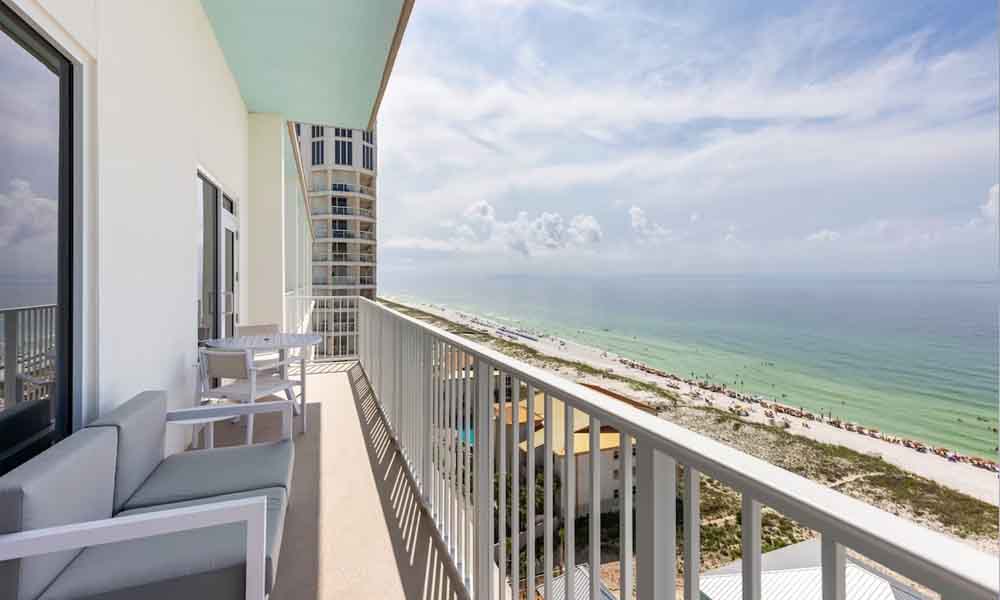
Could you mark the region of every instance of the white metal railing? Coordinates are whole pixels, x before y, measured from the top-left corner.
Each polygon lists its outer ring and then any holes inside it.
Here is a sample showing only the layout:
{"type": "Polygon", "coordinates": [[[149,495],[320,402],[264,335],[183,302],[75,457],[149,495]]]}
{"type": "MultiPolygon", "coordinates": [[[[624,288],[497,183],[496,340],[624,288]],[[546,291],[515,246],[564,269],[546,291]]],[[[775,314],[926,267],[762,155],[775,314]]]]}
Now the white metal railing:
{"type": "Polygon", "coordinates": [[[362,230],[358,232],[361,239],[371,240],[375,240],[375,231],[370,231],[362,230]]]}
{"type": "MultiPolygon", "coordinates": [[[[359,305],[359,359],[428,511],[471,595],[477,599],[520,597],[522,587],[533,587],[539,574],[548,599],[559,559],[553,549],[556,520],[564,525],[562,565],[576,565],[573,519],[579,498],[563,492],[558,513],[553,505],[554,471],[559,470],[562,490],[584,490],[591,506],[598,505],[606,482],[601,481],[600,435],[602,426],[617,431],[620,437],[621,598],[631,598],[634,585],[640,599],[675,598],[677,466],[683,466],[683,564],[700,565],[700,476],[712,477],[742,494],[741,528],[743,599],[761,599],[761,508],[764,504],[822,535],[822,587],[824,600],[845,600],[845,547],[940,593],[945,600],[996,600],[1000,586],[996,559],[958,541],[881,510],[621,402],[362,298],[359,305]],[[536,412],[536,394],[542,405],[543,440],[540,455],[529,451],[520,457],[518,426],[498,435],[507,410],[517,410],[523,397],[529,421],[536,412]],[[588,441],[589,466],[577,485],[576,461],[552,457],[561,448],[577,449],[582,437],[588,441]],[[519,500],[521,475],[526,472],[526,523],[519,523],[520,511],[507,505],[507,485],[494,486],[494,473],[504,482],[511,473],[511,497],[519,500]],[[535,475],[543,476],[542,549],[536,549],[535,475]],[[564,440],[553,440],[554,403],[564,407],[564,440]],[[506,541],[509,530],[511,548],[520,548],[523,534],[529,559],[522,574],[519,559],[512,560],[506,541]],[[636,521],[636,565],[631,554],[633,501],[636,521]],[[579,411],[589,433],[580,433],[579,411]]],[[[591,599],[600,597],[600,510],[589,512],[591,599]]],[[[683,599],[700,598],[698,569],[684,569],[683,599]]],[[[573,569],[563,568],[566,589],[573,589],[573,569]]]]}
{"type": "Polygon", "coordinates": [[[342,360],[356,358],[358,341],[357,318],[358,296],[345,296],[300,295],[286,298],[287,303],[308,308],[308,320],[304,329],[322,336],[322,342],[315,347],[312,356],[313,360],[342,360]]]}
{"type": "Polygon", "coordinates": [[[0,371],[3,375],[3,399],[0,403],[0,408],[9,408],[17,403],[50,397],[53,392],[55,380],[56,305],[41,305],[0,310],[2,352],[0,352],[0,371]]]}
{"type": "Polygon", "coordinates": [[[375,261],[374,255],[345,253],[313,253],[313,262],[358,262],[371,263],[375,261]]]}
{"type": "Polygon", "coordinates": [[[315,216],[333,215],[340,216],[359,216],[373,218],[373,211],[369,209],[341,206],[320,205],[312,207],[311,214],[315,216]]]}
{"type": "Polygon", "coordinates": [[[373,187],[349,183],[333,182],[330,187],[330,191],[337,192],[346,192],[359,193],[371,196],[373,196],[375,191],[373,187]]]}

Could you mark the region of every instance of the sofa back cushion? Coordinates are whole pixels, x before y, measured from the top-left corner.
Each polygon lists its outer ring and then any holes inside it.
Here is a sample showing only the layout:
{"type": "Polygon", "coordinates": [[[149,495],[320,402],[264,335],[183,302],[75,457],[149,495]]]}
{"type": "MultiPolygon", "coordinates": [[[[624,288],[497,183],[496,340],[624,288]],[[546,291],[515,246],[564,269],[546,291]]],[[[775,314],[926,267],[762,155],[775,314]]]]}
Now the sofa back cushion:
{"type": "MultiPolygon", "coordinates": [[[[112,515],[117,447],[117,437],[111,428],[82,429],[0,478],[0,534],[9,533],[107,518],[112,515]]],[[[0,599],[35,600],[81,550],[59,552],[0,562],[0,599]]]]}
{"type": "Polygon", "coordinates": [[[166,391],[147,391],[139,394],[88,425],[88,428],[106,427],[113,428],[117,431],[119,449],[117,459],[117,468],[115,477],[114,510],[119,511],[126,502],[164,458],[164,444],[166,409],[166,391]]]}

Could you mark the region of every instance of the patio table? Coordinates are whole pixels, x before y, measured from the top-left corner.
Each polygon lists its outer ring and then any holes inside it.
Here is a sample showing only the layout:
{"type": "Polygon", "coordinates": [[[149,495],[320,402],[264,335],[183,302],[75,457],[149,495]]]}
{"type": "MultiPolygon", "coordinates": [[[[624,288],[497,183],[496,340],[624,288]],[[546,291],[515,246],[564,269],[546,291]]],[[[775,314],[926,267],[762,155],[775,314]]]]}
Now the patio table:
{"type": "Polygon", "coordinates": [[[305,366],[306,358],[305,348],[321,343],[322,337],[317,334],[301,334],[280,333],[271,335],[237,336],[207,340],[203,342],[208,346],[221,349],[249,351],[251,355],[251,361],[255,352],[278,352],[280,373],[281,379],[287,379],[287,363],[286,359],[288,350],[298,348],[303,350],[299,356],[302,415],[303,432],[307,430],[306,409],[306,373],[305,366]]]}

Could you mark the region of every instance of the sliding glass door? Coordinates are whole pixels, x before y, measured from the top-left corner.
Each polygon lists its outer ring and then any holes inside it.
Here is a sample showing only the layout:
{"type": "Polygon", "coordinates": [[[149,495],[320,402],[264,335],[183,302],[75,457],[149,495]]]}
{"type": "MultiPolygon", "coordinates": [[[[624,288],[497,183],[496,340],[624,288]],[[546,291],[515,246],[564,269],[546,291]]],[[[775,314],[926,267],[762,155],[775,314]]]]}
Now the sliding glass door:
{"type": "Polygon", "coordinates": [[[201,215],[201,241],[199,267],[200,272],[199,283],[198,339],[199,343],[205,340],[234,335],[238,322],[239,240],[237,210],[239,204],[220,189],[218,185],[207,177],[199,174],[198,179],[198,203],[201,215]]]}
{"type": "Polygon", "coordinates": [[[0,474],[7,472],[68,434],[71,428],[71,327],[73,222],[72,187],[72,65],[67,59],[0,2],[0,474]]]}

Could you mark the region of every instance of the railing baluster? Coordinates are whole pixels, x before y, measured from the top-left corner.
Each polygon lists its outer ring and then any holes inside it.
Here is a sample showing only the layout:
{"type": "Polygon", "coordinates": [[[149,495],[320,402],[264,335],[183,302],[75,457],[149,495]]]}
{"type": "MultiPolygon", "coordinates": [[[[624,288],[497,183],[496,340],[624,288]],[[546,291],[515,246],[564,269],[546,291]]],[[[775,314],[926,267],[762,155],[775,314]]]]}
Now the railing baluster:
{"type": "Polygon", "coordinates": [[[530,384],[527,389],[528,394],[527,403],[527,411],[528,425],[526,429],[526,520],[526,545],[526,592],[528,600],[534,600],[533,591],[535,587],[535,562],[536,558],[535,545],[535,490],[536,486],[535,463],[535,387],[530,384]]]}
{"type": "Polygon", "coordinates": [[[564,505],[564,563],[565,567],[564,580],[567,595],[571,597],[575,590],[575,511],[576,505],[575,450],[574,408],[563,400],[565,421],[564,426],[564,475],[563,479],[564,505]]]}
{"type": "Polygon", "coordinates": [[[506,514],[507,510],[506,499],[507,477],[506,456],[506,425],[505,418],[507,401],[506,400],[506,376],[501,370],[499,374],[498,427],[499,440],[498,445],[498,453],[499,475],[498,479],[499,497],[498,503],[499,519],[497,532],[498,538],[499,587],[498,600],[504,600],[506,596],[505,588],[507,571],[506,566],[506,514]]]}
{"type": "Polygon", "coordinates": [[[469,355],[465,370],[463,412],[463,427],[465,438],[464,453],[464,494],[467,513],[463,526],[466,531],[465,566],[465,574],[467,589],[472,589],[471,583],[473,556],[473,551],[474,506],[472,500],[472,461],[474,446],[474,440],[472,416],[472,389],[473,372],[472,367],[475,363],[469,355]]]}
{"type": "Polygon", "coordinates": [[[421,480],[423,496],[429,512],[432,512],[432,504],[430,491],[431,487],[431,456],[429,450],[429,446],[431,439],[431,427],[432,367],[431,361],[432,353],[432,338],[425,332],[422,339],[422,385],[423,395],[421,405],[422,409],[419,416],[421,420],[420,452],[421,464],[421,480]]]}
{"type": "Polygon", "coordinates": [[[454,497],[451,478],[451,456],[450,452],[451,430],[450,415],[452,414],[454,366],[454,349],[450,344],[446,346],[445,357],[445,385],[443,425],[444,431],[443,442],[443,466],[442,470],[445,483],[444,501],[445,505],[444,529],[445,535],[445,545],[449,553],[454,556],[454,534],[453,529],[454,497]]]}
{"type": "Polygon", "coordinates": [[[624,432],[620,432],[620,440],[621,458],[620,462],[621,478],[619,506],[620,558],[620,595],[622,599],[628,600],[632,598],[633,582],[633,489],[634,485],[633,472],[633,446],[632,437],[624,432]]]}
{"type": "Polygon", "coordinates": [[[520,579],[519,565],[520,543],[519,532],[520,524],[519,519],[520,515],[519,446],[520,408],[520,380],[512,377],[511,382],[512,388],[511,413],[511,457],[510,468],[512,484],[511,503],[511,581],[512,592],[514,600],[519,599],[520,579]]]}
{"type": "Polygon", "coordinates": [[[741,520],[742,524],[741,535],[743,600],[761,600],[761,505],[744,492],[742,497],[741,520]]]}
{"type": "Polygon", "coordinates": [[[492,366],[477,357],[476,366],[477,381],[476,412],[477,421],[476,434],[476,508],[475,506],[477,546],[475,556],[475,574],[473,582],[476,600],[488,600],[493,596],[492,591],[491,574],[493,562],[493,464],[492,449],[493,445],[492,426],[492,366]]]}
{"type": "Polygon", "coordinates": [[[553,480],[553,460],[552,399],[548,392],[544,392],[544,452],[543,456],[544,460],[544,516],[543,520],[544,536],[544,546],[543,551],[544,557],[543,582],[544,598],[552,598],[553,546],[553,500],[552,496],[553,480]]]}
{"type": "Polygon", "coordinates": [[[676,534],[675,530],[676,520],[675,504],[676,492],[676,464],[672,458],[651,447],[650,443],[639,440],[637,444],[639,455],[638,465],[637,522],[641,524],[637,529],[637,590],[639,598],[676,598],[676,534]]]}
{"type": "Polygon", "coordinates": [[[601,482],[600,477],[601,455],[601,425],[598,419],[591,415],[589,443],[590,447],[589,462],[590,489],[591,493],[590,501],[591,505],[589,525],[590,565],[590,600],[600,600],[601,579],[600,575],[601,557],[601,482]]]}
{"type": "Polygon", "coordinates": [[[822,588],[822,600],[846,600],[846,570],[845,548],[827,535],[822,535],[821,542],[822,588]]]}
{"type": "Polygon", "coordinates": [[[683,528],[684,542],[684,600],[700,600],[700,473],[692,467],[685,465],[684,470],[683,528]]]}

